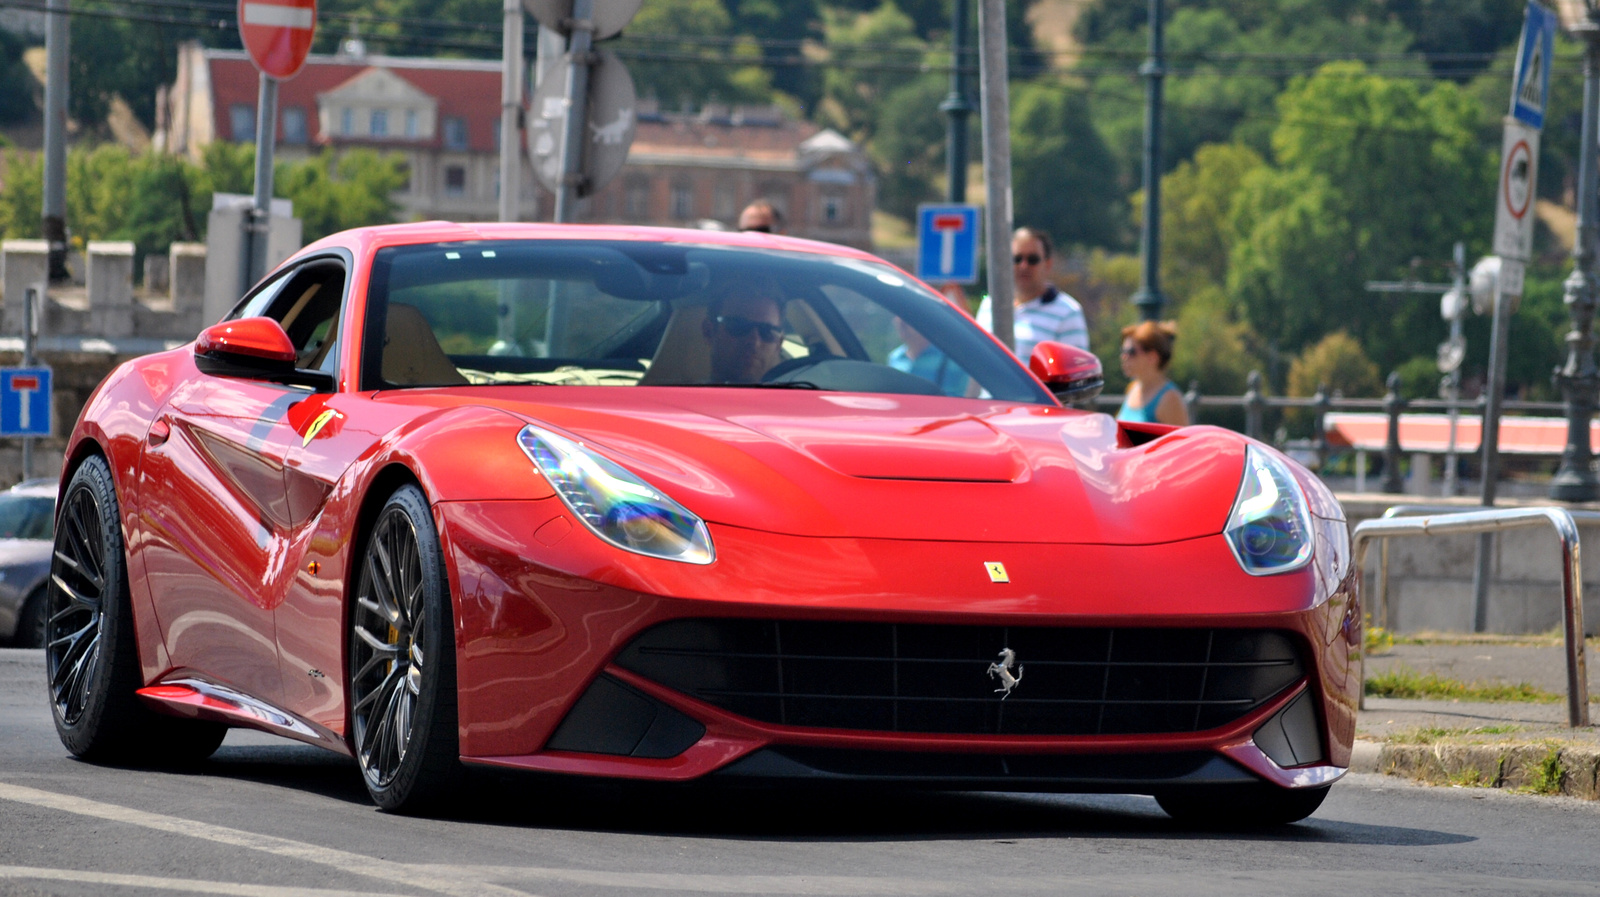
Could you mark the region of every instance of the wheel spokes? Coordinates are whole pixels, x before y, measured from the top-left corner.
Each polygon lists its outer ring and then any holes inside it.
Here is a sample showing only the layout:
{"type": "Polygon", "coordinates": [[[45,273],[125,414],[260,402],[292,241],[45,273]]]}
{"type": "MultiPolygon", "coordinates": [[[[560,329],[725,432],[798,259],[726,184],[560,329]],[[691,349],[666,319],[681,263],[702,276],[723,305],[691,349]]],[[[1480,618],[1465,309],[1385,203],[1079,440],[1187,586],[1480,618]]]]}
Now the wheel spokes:
{"type": "Polygon", "coordinates": [[[108,590],[106,556],[101,506],[87,484],[72,490],[66,500],[53,552],[53,562],[46,599],[45,638],[48,676],[53,701],[62,719],[70,725],[79,719],[92,692],[92,685],[100,659],[100,625],[108,590]]]}
{"type": "Polygon", "coordinates": [[[374,528],[363,563],[351,635],[351,715],[356,729],[357,755],[368,778],[381,788],[393,780],[408,752],[426,658],[423,647],[426,591],[415,527],[403,511],[396,509],[384,514],[374,528]]]}

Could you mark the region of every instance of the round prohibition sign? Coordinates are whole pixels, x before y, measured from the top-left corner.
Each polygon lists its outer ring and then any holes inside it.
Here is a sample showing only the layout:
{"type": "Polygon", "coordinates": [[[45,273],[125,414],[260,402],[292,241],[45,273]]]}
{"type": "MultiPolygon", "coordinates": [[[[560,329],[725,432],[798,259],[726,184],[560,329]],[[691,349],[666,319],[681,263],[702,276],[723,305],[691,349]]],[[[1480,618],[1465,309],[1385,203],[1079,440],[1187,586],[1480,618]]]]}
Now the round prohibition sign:
{"type": "Polygon", "coordinates": [[[279,80],[286,80],[295,76],[303,65],[312,43],[315,31],[316,13],[316,0],[238,0],[238,21],[242,43],[260,72],[279,80]]]}
{"type": "Polygon", "coordinates": [[[1531,150],[1526,140],[1519,140],[1507,155],[1502,179],[1504,196],[1507,210],[1512,217],[1520,221],[1528,211],[1534,191],[1529,177],[1532,163],[1531,150]]]}

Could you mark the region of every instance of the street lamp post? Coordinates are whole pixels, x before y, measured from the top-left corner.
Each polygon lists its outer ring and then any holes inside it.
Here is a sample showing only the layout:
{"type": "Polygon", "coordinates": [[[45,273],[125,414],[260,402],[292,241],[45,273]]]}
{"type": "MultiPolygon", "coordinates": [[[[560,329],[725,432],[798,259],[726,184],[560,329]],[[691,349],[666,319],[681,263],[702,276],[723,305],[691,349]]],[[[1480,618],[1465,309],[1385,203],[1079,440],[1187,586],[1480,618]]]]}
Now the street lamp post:
{"type": "Polygon", "coordinates": [[[1140,288],[1132,299],[1144,320],[1159,320],[1164,301],[1159,285],[1160,187],[1161,167],[1160,163],[1163,80],[1165,73],[1163,42],[1163,0],[1148,0],[1149,33],[1148,58],[1139,71],[1147,80],[1143,158],[1144,207],[1141,234],[1142,275],[1140,288]]]}
{"type": "Polygon", "coordinates": [[[1594,470],[1589,426],[1596,409],[1600,373],[1595,364],[1593,323],[1596,310],[1597,288],[1594,270],[1597,214],[1596,175],[1597,108],[1600,103],[1600,0],[1567,0],[1559,5],[1562,24],[1569,32],[1584,42],[1584,83],[1578,181],[1576,228],[1573,253],[1574,270],[1564,283],[1564,300],[1572,320],[1572,329],[1566,337],[1569,356],[1553,378],[1565,396],[1568,435],[1561,463],[1550,489],[1551,498],[1564,501],[1591,501],[1600,496],[1600,485],[1594,470]]]}
{"type": "Polygon", "coordinates": [[[947,202],[964,204],[966,197],[968,157],[967,144],[967,122],[974,105],[969,101],[966,73],[966,53],[967,25],[970,18],[968,0],[953,0],[951,92],[938,108],[948,116],[947,140],[947,202]]]}

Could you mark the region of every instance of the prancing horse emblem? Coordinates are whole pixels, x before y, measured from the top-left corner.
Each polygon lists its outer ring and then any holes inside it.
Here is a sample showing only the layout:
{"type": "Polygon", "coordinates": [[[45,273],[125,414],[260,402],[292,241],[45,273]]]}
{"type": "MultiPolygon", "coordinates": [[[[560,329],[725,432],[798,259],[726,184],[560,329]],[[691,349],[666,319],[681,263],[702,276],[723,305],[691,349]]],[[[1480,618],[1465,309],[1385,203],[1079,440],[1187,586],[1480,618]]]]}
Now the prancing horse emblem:
{"type": "Polygon", "coordinates": [[[1015,663],[1016,657],[1015,652],[1009,648],[1004,648],[999,653],[1000,660],[989,664],[987,670],[988,676],[992,678],[999,677],[1003,687],[993,690],[997,692],[1003,692],[1002,700],[1009,696],[1013,688],[1017,686],[1022,680],[1024,669],[1020,666],[1016,666],[1016,671],[1013,676],[1012,668],[1015,663]]]}

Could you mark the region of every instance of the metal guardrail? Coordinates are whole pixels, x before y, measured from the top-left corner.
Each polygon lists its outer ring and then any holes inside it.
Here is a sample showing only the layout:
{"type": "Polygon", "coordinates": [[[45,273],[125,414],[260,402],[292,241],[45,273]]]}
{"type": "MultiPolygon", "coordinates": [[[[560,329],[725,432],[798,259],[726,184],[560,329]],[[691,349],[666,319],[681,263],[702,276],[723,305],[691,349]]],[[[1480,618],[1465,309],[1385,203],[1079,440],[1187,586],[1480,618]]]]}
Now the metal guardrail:
{"type": "MultiPolygon", "coordinates": [[[[1367,545],[1375,539],[1382,539],[1386,548],[1388,538],[1405,536],[1484,533],[1548,524],[1553,526],[1560,540],[1568,689],[1567,697],[1569,724],[1573,728],[1589,726],[1589,716],[1579,535],[1573,512],[1558,508],[1493,509],[1422,516],[1404,516],[1400,511],[1407,506],[1399,506],[1383,517],[1362,521],[1351,534],[1355,567],[1364,574],[1367,545]]],[[[1582,514],[1600,519],[1596,512],[1577,512],[1582,514]]],[[[1363,663],[1362,694],[1364,690],[1365,667],[1363,663]]]]}
{"type": "MultiPolygon", "coordinates": [[[[1264,381],[1259,371],[1251,371],[1247,377],[1246,393],[1235,396],[1202,394],[1197,381],[1193,381],[1183,396],[1191,421],[1199,421],[1202,409],[1233,408],[1242,409],[1245,416],[1243,432],[1252,438],[1267,439],[1267,413],[1303,408],[1311,413],[1313,433],[1309,439],[1295,441],[1296,445],[1315,454],[1313,468],[1320,471],[1336,448],[1329,443],[1325,422],[1328,413],[1351,411],[1382,412],[1389,418],[1388,436],[1383,453],[1385,468],[1385,492],[1402,492],[1398,475],[1400,460],[1405,450],[1399,439],[1399,418],[1405,412],[1448,412],[1484,413],[1486,406],[1483,396],[1469,399],[1407,399],[1399,394],[1399,377],[1392,373],[1388,380],[1386,395],[1375,398],[1348,398],[1323,386],[1311,397],[1270,396],[1264,392],[1264,381]]],[[[1508,400],[1501,403],[1501,414],[1566,415],[1564,403],[1508,400]]],[[[1114,413],[1124,399],[1121,394],[1107,393],[1094,400],[1097,409],[1114,413]]]]}

